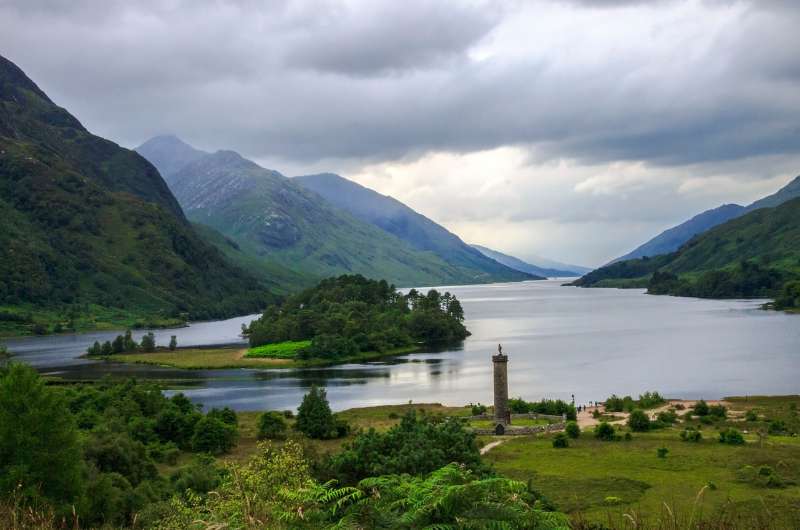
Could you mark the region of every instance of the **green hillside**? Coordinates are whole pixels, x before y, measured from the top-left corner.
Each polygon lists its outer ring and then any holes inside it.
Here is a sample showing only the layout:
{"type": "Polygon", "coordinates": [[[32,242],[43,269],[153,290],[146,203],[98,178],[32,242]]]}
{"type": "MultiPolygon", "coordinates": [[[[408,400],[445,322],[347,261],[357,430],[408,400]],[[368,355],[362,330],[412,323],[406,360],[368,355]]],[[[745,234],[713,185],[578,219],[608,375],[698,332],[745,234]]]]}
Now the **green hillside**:
{"type": "MultiPolygon", "coordinates": [[[[336,207],[315,193],[308,191],[278,172],[266,169],[232,151],[219,151],[195,159],[176,172],[166,173],[164,177],[189,218],[196,223],[209,226],[225,235],[228,242],[214,237],[210,241],[236,262],[256,274],[267,276],[287,290],[305,286],[322,278],[354,273],[375,279],[385,279],[400,286],[480,283],[493,279],[480,271],[470,271],[449,263],[431,251],[421,250],[387,232],[336,207]],[[238,248],[232,251],[231,240],[238,248]]],[[[156,137],[137,149],[145,156],[168,169],[176,165],[165,154],[173,150],[176,157],[185,158],[191,147],[170,137],[156,137]]],[[[518,280],[525,275],[510,271],[518,280]]]]}
{"type": "Polygon", "coordinates": [[[373,225],[409,244],[414,249],[431,252],[460,271],[471,282],[488,282],[544,279],[535,274],[508,266],[493,256],[489,256],[465,243],[455,234],[392,197],[384,195],[335,174],[325,173],[295,177],[291,181],[319,195],[334,206],[346,211],[358,219],[373,225]]]}
{"type": "Polygon", "coordinates": [[[793,288],[793,281],[800,278],[800,199],[795,199],[774,208],[761,208],[718,226],[694,238],[673,253],[648,259],[640,259],[618,262],[589,273],[573,284],[580,286],[647,286],[650,293],[720,298],[739,297],[777,297],[782,305],[791,306],[795,302],[787,302],[784,290],[793,288]]]}
{"type": "Polygon", "coordinates": [[[74,117],[51,101],[17,66],[0,56],[0,248],[0,333],[37,332],[110,324],[127,325],[138,320],[143,323],[173,322],[186,318],[221,317],[254,310],[263,305],[264,292],[258,281],[227,262],[218,250],[200,240],[156,169],[139,155],[89,133],[74,117]]]}

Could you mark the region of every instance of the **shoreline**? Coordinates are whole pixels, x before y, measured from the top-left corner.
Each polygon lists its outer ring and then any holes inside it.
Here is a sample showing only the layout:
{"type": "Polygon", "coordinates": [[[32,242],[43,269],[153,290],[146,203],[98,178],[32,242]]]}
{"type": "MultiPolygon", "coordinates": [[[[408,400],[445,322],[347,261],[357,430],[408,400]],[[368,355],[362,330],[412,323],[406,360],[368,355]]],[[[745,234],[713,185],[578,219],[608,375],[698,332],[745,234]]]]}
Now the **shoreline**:
{"type": "Polygon", "coordinates": [[[335,359],[317,359],[299,360],[270,357],[245,357],[249,348],[239,345],[181,347],[174,350],[161,348],[151,353],[123,353],[106,356],[93,356],[85,354],[80,357],[94,360],[127,364],[141,364],[192,370],[235,369],[293,369],[319,367],[369,361],[419,352],[422,348],[417,345],[394,349],[384,352],[363,352],[356,355],[335,359]]]}

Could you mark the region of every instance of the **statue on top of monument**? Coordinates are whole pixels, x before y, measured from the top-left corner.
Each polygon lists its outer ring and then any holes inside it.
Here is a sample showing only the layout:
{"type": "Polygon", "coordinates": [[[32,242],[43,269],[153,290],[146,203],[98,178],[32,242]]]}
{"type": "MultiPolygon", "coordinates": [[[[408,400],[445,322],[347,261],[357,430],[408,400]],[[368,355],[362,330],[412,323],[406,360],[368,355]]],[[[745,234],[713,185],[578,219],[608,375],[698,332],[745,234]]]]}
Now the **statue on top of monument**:
{"type": "Polygon", "coordinates": [[[502,345],[500,344],[498,344],[498,353],[501,354],[502,354],[502,345]]]}

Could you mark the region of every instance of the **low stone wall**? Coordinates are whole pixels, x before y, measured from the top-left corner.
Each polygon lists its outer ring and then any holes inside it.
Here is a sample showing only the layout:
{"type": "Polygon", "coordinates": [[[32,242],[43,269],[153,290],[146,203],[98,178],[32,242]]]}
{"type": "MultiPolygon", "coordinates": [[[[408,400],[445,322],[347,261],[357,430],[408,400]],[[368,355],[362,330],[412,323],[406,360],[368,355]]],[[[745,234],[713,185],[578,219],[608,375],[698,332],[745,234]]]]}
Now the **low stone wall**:
{"type": "MultiPolygon", "coordinates": [[[[503,435],[505,436],[524,435],[528,435],[540,433],[563,431],[565,428],[565,423],[561,422],[547,425],[540,425],[519,427],[509,426],[505,431],[503,435]]],[[[471,431],[478,435],[495,435],[495,429],[474,429],[471,431]]]]}

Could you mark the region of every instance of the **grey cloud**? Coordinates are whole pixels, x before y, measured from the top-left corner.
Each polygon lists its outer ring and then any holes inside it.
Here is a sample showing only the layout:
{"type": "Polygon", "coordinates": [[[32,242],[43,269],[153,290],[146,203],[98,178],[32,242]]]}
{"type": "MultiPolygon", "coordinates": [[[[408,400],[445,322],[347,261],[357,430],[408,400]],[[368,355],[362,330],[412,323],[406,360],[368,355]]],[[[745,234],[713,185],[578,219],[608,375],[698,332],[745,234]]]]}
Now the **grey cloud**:
{"type": "MultiPolygon", "coordinates": [[[[784,2],[757,3],[739,19],[719,29],[709,48],[686,57],[672,56],[663,64],[636,53],[637,43],[621,43],[622,52],[599,65],[572,66],[557,48],[530,58],[523,53],[477,61],[467,57],[470,50],[492,40],[493,30],[518,15],[505,5],[390,2],[178,2],[165,7],[159,2],[20,1],[0,3],[0,49],[95,131],[132,146],[157,132],[172,131],[204,148],[230,147],[257,158],[284,158],[301,164],[323,159],[389,160],[418,155],[432,150],[471,151],[506,145],[537,144],[541,156],[567,157],[593,163],[616,160],[641,160],[654,165],[682,165],[797,152],[800,147],[800,109],[798,12],[784,2]]],[[[728,3],[708,2],[728,10],[728,3]]]]}

